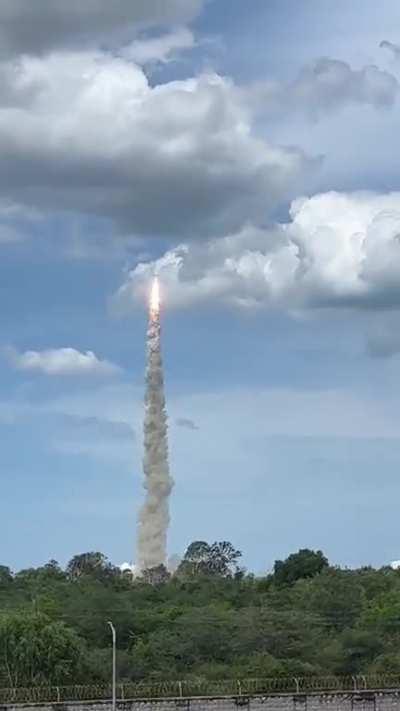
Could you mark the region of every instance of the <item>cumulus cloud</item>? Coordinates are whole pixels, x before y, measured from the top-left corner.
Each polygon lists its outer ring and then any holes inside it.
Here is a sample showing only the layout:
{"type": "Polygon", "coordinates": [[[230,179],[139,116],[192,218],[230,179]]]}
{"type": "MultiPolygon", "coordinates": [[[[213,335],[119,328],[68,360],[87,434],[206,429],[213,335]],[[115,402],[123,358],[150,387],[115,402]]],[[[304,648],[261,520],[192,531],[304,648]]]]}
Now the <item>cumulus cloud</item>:
{"type": "Polygon", "coordinates": [[[164,286],[164,298],[170,307],[186,308],[211,301],[232,306],[251,308],[261,307],[294,310],[309,308],[339,307],[384,308],[400,303],[400,193],[381,194],[369,192],[344,193],[331,192],[295,200],[290,208],[291,222],[264,228],[248,225],[238,232],[203,244],[184,244],[168,251],[157,260],[140,263],[130,271],[115,297],[119,309],[128,309],[141,300],[153,273],[157,271],[164,286]]]}
{"type": "Polygon", "coordinates": [[[7,358],[12,366],[19,370],[26,371],[37,371],[49,376],[77,376],[81,375],[98,376],[111,376],[117,374],[120,369],[112,363],[106,360],[101,360],[91,351],[81,352],[73,348],[50,349],[41,351],[30,350],[20,353],[12,347],[4,349],[4,354],[7,358]]]}
{"type": "Polygon", "coordinates": [[[295,113],[300,111],[315,119],[326,113],[331,113],[349,105],[370,105],[376,108],[389,107],[393,105],[399,93],[399,83],[392,74],[371,64],[360,69],[354,69],[346,62],[326,57],[319,59],[303,68],[294,81],[284,84],[273,82],[260,82],[247,87],[242,90],[254,107],[263,113],[295,113]]]}
{"type": "Polygon", "coordinates": [[[141,69],[122,59],[94,53],[75,53],[70,55],[56,54],[43,60],[26,58],[16,67],[12,62],[3,68],[11,106],[0,111],[0,145],[3,155],[0,187],[39,205],[87,211],[119,218],[135,227],[136,232],[161,234],[187,231],[189,223],[194,233],[209,226],[215,229],[237,226],[249,212],[263,217],[267,209],[283,199],[310,164],[301,151],[272,147],[251,135],[251,119],[244,104],[238,102],[232,82],[213,74],[151,88],[141,69]]]}
{"type": "Polygon", "coordinates": [[[113,0],[109,3],[102,0],[67,0],[36,0],[27,2],[23,0],[2,0],[0,4],[0,45],[5,53],[39,53],[56,47],[98,42],[102,35],[106,36],[109,42],[114,32],[124,32],[153,27],[184,24],[193,20],[203,7],[203,0],[113,0]]]}
{"type": "Polygon", "coordinates": [[[308,159],[299,149],[274,147],[253,133],[253,116],[229,79],[211,73],[152,87],[142,69],[126,59],[106,53],[83,51],[79,52],[58,52],[42,58],[26,57],[0,64],[0,148],[1,152],[0,191],[10,199],[42,209],[70,210],[114,218],[137,234],[197,236],[237,228],[249,213],[256,219],[264,219],[267,212],[295,194],[316,161],[308,159]]]}

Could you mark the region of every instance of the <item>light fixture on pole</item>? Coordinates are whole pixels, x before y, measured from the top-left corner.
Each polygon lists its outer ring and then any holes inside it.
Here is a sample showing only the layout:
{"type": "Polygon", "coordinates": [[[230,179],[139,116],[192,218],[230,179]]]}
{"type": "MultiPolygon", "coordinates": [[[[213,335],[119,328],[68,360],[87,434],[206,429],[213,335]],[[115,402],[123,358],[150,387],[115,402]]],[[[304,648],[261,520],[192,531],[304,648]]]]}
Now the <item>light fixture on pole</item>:
{"type": "Polygon", "coordinates": [[[112,634],[113,653],[112,664],[112,711],[116,711],[116,631],[114,626],[112,622],[108,620],[107,624],[110,626],[112,634]]]}

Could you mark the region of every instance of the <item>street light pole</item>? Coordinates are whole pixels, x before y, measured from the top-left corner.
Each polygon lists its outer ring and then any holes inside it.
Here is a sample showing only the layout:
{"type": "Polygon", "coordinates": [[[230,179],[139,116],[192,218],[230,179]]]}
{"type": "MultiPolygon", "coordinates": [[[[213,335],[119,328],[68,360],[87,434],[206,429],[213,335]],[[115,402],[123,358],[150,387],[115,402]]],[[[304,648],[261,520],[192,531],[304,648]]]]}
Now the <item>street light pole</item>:
{"type": "Polygon", "coordinates": [[[112,666],[112,711],[116,711],[116,631],[114,626],[112,622],[108,620],[107,624],[110,626],[112,634],[113,651],[112,666]]]}

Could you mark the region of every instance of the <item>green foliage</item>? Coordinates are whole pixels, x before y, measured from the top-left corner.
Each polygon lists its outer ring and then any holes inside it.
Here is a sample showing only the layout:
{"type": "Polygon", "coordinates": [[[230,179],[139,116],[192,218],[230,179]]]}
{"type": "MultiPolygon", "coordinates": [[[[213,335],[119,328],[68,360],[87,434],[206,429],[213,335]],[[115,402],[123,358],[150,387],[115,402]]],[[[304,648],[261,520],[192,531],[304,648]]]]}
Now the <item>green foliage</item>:
{"type": "Polygon", "coordinates": [[[303,549],[291,555],[284,561],[276,561],[274,567],[274,574],[275,582],[280,585],[288,585],[292,584],[298,580],[304,578],[309,578],[316,575],[329,565],[327,558],[323,555],[322,551],[314,551],[307,549],[303,549]]]}
{"type": "Polygon", "coordinates": [[[6,566],[0,566],[0,588],[2,588],[7,587],[11,582],[12,584],[12,574],[10,569],[6,566]]]}
{"type": "Polygon", "coordinates": [[[24,612],[5,615],[0,618],[0,677],[4,686],[22,686],[64,683],[69,680],[74,680],[80,671],[83,646],[76,633],[61,622],[53,622],[43,614],[24,612]]]}
{"type": "Polygon", "coordinates": [[[182,577],[195,577],[199,575],[216,575],[226,577],[240,573],[238,566],[238,561],[242,554],[241,552],[235,549],[231,543],[226,541],[216,542],[211,545],[203,541],[196,541],[190,544],[178,569],[178,574],[182,577]]]}
{"type": "Polygon", "coordinates": [[[340,642],[341,642],[342,660],[337,671],[347,674],[359,674],[378,656],[382,649],[382,644],[380,639],[374,634],[366,630],[354,629],[343,632],[340,642]]]}
{"type": "Polygon", "coordinates": [[[299,580],[295,588],[299,601],[307,611],[314,613],[321,617],[323,623],[338,630],[346,629],[353,626],[359,617],[366,604],[366,596],[361,577],[358,572],[331,568],[324,568],[320,574],[313,578],[299,580]]]}
{"type": "Polygon", "coordinates": [[[105,556],[99,552],[90,552],[74,556],[68,564],[66,571],[68,577],[72,580],[76,580],[84,576],[90,576],[104,582],[110,579],[118,574],[118,569],[111,565],[105,556]]]}
{"type": "Polygon", "coordinates": [[[145,572],[142,577],[134,580],[123,575],[99,552],[75,556],[63,571],[55,561],[36,569],[22,570],[14,576],[8,568],[0,566],[0,686],[82,683],[109,683],[111,671],[111,634],[106,622],[111,619],[117,630],[119,681],[188,679],[194,681],[263,677],[338,674],[349,675],[400,671],[400,573],[389,568],[350,570],[331,568],[321,551],[302,550],[275,564],[274,573],[265,577],[249,575],[237,568],[241,555],[229,542],[208,543],[200,540],[189,547],[176,574],[171,577],[163,568],[145,572]]]}
{"type": "Polygon", "coordinates": [[[170,575],[165,565],[161,564],[161,565],[143,571],[142,575],[144,582],[153,585],[160,585],[165,583],[170,579],[170,575]]]}

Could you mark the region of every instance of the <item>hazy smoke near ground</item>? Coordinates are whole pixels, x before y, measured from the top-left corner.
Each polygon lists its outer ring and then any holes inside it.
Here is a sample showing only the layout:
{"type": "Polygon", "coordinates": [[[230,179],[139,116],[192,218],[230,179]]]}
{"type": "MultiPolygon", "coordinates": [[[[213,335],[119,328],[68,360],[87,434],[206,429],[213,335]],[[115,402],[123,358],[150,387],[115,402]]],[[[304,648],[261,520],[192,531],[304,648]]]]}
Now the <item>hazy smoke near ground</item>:
{"type": "Polygon", "coordinates": [[[143,465],[145,480],[146,498],[139,515],[138,541],[137,548],[139,570],[145,570],[167,563],[167,533],[169,522],[169,497],[174,483],[169,472],[167,430],[167,417],[165,401],[162,360],[160,342],[160,318],[157,281],[155,281],[153,287],[147,336],[147,360],[144,429],[144,458],[143,465]]]}

